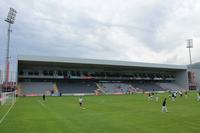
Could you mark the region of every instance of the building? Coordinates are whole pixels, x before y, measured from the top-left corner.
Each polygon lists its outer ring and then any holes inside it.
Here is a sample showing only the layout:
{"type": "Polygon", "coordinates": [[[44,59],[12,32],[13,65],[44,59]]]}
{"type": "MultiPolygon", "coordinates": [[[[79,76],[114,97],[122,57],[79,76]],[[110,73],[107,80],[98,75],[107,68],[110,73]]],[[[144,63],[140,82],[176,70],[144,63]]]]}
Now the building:
{"type": "Polygon", "coordinates": [[[123,90],[123,87],[130,87],[142,89],[143,91],[156,90],[176,90],[181,89],[188,90],[188,79],[187,66],[179,65],[175,65],[157,64],[149,63],[133,62],[121,61],[107,60],[89,59],[73,58],[53,57],[35,56],[20,55],[18,58],[18,77],[17,75],[18,84],[21,88],[21,90],[28,90],[26,93],[32,90],[42,93],[45,91],[53,92],[72,93],[91,93],[96,90],[100,89],[107,92],[116,92],[121,89],[121,92],[129,91],[130,89],[123,90]],[[108,87],[112,88],[114,83],[117,89],[107,89],[108,87]]]}
{"type": "MultiPolygon", "coordinates": [[[[194,86],[191,87],[196,87],[194,88],[200,91],[200,62],[197,63],[194,63],[192,66],[193,76],[194,84],[195,82],[194,86]]],[[[189,81],[193,81],[191,80],[189,79],[189,81]]]]}

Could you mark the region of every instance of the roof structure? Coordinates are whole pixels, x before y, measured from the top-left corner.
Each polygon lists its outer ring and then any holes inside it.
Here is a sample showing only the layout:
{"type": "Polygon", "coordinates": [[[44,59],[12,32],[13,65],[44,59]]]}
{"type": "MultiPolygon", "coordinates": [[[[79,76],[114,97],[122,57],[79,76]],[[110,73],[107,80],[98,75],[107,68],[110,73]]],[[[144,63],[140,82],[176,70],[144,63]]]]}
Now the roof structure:
{"type": "Polygon", "coordinates": [[[41,56],[23,55],[19,55],[18,58],[18,62],[38,62],[55,63],[63,63],[78,64],[95,65],[99,65],[114,66],[118,66],[133,67],[137,67],[152,68],[169,69],[186,70],[187,68],[187,66],[183,65],[175,65],[163,64],[151,63],[135,62],[125,61],[109,60],[95,59],[79,58],[61,57],[55,57],[41,56]]]}
{"type": "MultiPolygon", "coordinates": [[[[192,68],[199,69],[200,69],[200,62],[195,62],[197,63],[192,64],[192,68]]],[[[188,67],[190,66],[189,64],[188,67]]]]}

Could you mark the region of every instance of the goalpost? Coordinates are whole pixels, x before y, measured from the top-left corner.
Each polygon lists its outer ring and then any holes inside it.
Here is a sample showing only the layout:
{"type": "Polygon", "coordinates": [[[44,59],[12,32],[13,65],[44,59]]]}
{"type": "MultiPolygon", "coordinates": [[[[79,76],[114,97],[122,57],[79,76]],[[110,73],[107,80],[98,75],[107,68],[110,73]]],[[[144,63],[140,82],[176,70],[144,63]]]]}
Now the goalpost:
{"type": "Polygon", "coordinates": [[[2,92],[0,96],[0,101],[2,106],[3,105],[7,103],[9,103],[14,104],[16,101],[16,91],[11,91],[13,92],[2,92]]]}

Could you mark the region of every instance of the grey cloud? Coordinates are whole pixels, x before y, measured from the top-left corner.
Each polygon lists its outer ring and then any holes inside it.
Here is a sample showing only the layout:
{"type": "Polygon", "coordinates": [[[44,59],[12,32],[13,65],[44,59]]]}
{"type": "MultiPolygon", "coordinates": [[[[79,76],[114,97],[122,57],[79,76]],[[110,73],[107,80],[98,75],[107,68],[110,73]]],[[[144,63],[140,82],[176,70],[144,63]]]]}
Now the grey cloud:
{"type": "MultiPolygon", "coordinates": [[[[200,21],[198,13],[200,3],[196,1],[195,9],[190,10],[193,14],[188,14],[188,9],[194,7],[194,5],[188,4],[179,0],[173,1],[174,0],[160,1],[155,0],[147,1],[138,0],[134,1],[130,0],[125,2],[121,0],[117,1],[107,0],[109,1],[104,1],[98,0],[94,2],[89,0],[83,1],[64,1],[57,2],[56,0],[48,1],[25,1],[16,2],[13,0],[1,1],[0,4],[5,6],[0,9],[1,12],[0,17],[1,20],[0,25],[2,39],[0,43],[2,48],[5,48],[6,40],[6,23],[2,21],[6,16],[10,5],[16,8],[18,12],[16,22],[12,27],[13,29],[11,45],[12,46],[11,51],[12,61],[16,60],[16,56],[19,54],[46,55],[56,56],[79,57],[95,58],[112,59],[162,63],[179,64],[187,64],[187,55],[179,53],[178,49],[185,50],[185,40],[190,35],[200,43],[199,38],[199,28],[198,24],[200,21]]],[[[1,50],[0,65],[4,63],[4,50],[1,50]]],[[[194,59],[198,61],[199,57],[195,48],[194,53],[194,59]]]]}

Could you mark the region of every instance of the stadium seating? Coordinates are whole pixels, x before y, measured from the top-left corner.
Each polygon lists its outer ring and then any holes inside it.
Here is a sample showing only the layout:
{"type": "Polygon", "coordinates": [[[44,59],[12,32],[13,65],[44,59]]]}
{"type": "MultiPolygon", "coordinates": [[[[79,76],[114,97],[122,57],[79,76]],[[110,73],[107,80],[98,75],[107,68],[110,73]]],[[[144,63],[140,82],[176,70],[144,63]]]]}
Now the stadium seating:
{"type": "Polygon", "coordinates": [[[44,94],[46,94],[50,92],[50,91],[54,89],[54,83],[50,82],[22,82],[21,84],[20,82],[20,87],[22,92],[20,93],[27,95],[38,95],[46,93],[44,94]]]}
{"type": "Polygon", "coordinates": [[[164,91],[164,89],[156,84],[154,83],[136,83],[132,85],[136,88],[139,88],[143,90],[144,91],[154,91],[152,90],[157,91],[164,91]]]}
{"type": "Polygon", "coordinates": [[[135,91],[135,87],[134,89],[130,84],[126,83],[99,83],[98,85],[102,91],[106,93],[107,94],[111,93],[111,94],[115,93],[119,93],[123,94],[131,91],[135,91]]]}
{"type": "Polygon", "coordinates": [[[58,93],[59,92],[56,82],[54,85],[53,91],[54,89],[54,93],[58,93]]]}
{"type": "Polygon", "coordinates": [[[181,88],[181,87],[175,84],[171,83],[130,83],[132,84],[126,83],[116,82],[112,83],[108,82],[104,83],[96,83],[93,81],[60,81],[56,83],[50,82],[23,82],[18,85],[19,93],[27,95],[40,95],[45,93],[46,94],[50,94],[52,91],[57,94],[60,92],[63,94],[85,93],[95,93],[95,90],[97,90],[103,94],[123,94],[136,92],[143,91],[164,91],[169,90],[173,91],[182,89],[181,88]]]}
{"type": "Polygon", "coordinates": [[[84,81],[78,82],[73,81],[70,81],[66,82],[58,82],[57,84],[59,91],[59,92],[64,93],[69,93],[67,94],[72,93],[94,93],[94,92],[97,88],[95,82],[84,81]]]}
{"type": "Polygon", "coordinates": [[[101,84],[97,83],[96,84],[96,85],[98,89],[102,94],[106,94],[105,90],[103,89],[101,84]]]}
{"type": "Polygon", "coordinates": [[[173,83],[157,83],[157,85],[158,85],[164,89],[167,90],[174,91],[181,90],[181,87],[173,83]]]}

